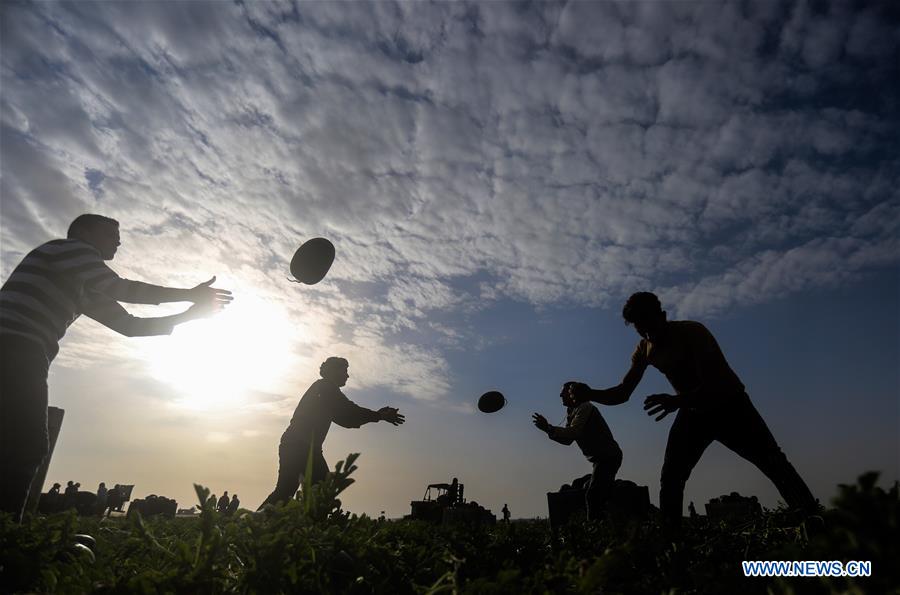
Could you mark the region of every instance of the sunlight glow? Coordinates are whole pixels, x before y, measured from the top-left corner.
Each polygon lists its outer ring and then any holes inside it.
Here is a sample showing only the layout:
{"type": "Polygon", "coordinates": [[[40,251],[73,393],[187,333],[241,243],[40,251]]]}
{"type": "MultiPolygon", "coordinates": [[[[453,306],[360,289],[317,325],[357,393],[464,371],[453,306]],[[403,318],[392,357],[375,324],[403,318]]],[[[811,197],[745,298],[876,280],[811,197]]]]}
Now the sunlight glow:
{"type": "Polygon", "coordinates": [[[154,376],[172,385],[177,395],[176,405],[188,409],[207,411],[236,411],[247,403],[250,390],[269,390],[273,381],[284,374],[291,360],[292,343],[298,339],[295,327],[284,310],[275,304],[251,295],[235,295],[235,301],[222,312],[207,319],[192,321],[177,327],[171,336],[148,345],[143,354],[154,376]]]}

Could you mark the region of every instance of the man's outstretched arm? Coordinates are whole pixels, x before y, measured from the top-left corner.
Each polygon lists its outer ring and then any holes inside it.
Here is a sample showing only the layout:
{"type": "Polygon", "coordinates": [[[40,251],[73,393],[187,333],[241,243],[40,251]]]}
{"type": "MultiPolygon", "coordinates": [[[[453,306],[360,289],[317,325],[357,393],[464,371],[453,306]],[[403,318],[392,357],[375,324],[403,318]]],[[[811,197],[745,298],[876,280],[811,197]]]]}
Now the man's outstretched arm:
{"type": "Polygon", "coordinates": [[[169,335],[178,324],[208,316],[220,308],[212,304],[196,304],[181,313],[164,317],[144,318],[136,317],[127,312],[120,304],[113,300],[97,298],[85,308],[84,314],[111,329],[123,335],[131,337],[169,335]]]}
{"type": "Polygon", "coordinates": [[[538,413],[533,413],[532,422],[540,430],[546,433],[550,439],[565,445],[570,445],[575,439],[575,437],[563,436],[554,436],[554,431],[563,430],[563,428],[549,424],[548,420],[542,415],[538,413]]]}
{"type": "Polygon", "coordinates": [[[215,277],[190,289],[170,288],[122,278],[106,265],[94,248],[83,247],[73,257],[61,261],[55,265],[60,273],[74,275],[76,279],[82,283],[85,290],[101,294],[117,301],[144,304],[156,304],[170,302],[188,302],[217,301],[224,305],[231,301],[231,291],[210,287],[215,281],[215,277]]]}
{"type": "Polygon", "coordinates": [[[364,424],[382,421],[386,421],[394,425],[404,424],[405,418],[396,408],[384,407],[376,411],[358,405],[349,400],[342,392],[338,391],[331,401],[334,405],[332,421],[343,427],[350,428],[357,428],[364,424]]]}
{"type": "Polygon", "coordinates": [[[576,382],[572,383],[570,390],[573,396],[579,400],[590,400],[608,406],[621,404],[627,402],[639,383],[646,368],[646,364],[639,362],[634,362],[619,385],[605,389],[593,389],[584,383],[576,382]]]}
{"type": "Polygon", "coordinates": [[[587,422],[593,410],[593,406],[587,403],[581,403],[577,408],[572,418],[565,427],[555,426],[551,425],[547,435],[553,440],[565,444],[570,444],[575,440],[580,439],[584,434],[587,427],[587,422]]]}
{"type": "Polygon", "coordinates": [[[561,444],[568,445],[582,437],[587,429],[587,422],[592,410],[595,406],[582,403],[576,410],[571,420],[566,423],[565,427],[551,425],[544,416],[539,413],[532,414],[532,421],[537,429],[545,432],[550,439],[561,444]]]}
{"type": "Polygon", "coordinates": [[[211,300],[221,306],[227,305],[232,300],[231,291],[210,286],[216,281],[216,276],[190,289],[173,288],[154,285],[138,281],[133,281],[119,277],[106,267],[114,277],[105,277],[100,281],[84,287],[105,295],[115,300],[131,303],[152,304],[175,302],[189,302],[198,303],[211,300]]]}

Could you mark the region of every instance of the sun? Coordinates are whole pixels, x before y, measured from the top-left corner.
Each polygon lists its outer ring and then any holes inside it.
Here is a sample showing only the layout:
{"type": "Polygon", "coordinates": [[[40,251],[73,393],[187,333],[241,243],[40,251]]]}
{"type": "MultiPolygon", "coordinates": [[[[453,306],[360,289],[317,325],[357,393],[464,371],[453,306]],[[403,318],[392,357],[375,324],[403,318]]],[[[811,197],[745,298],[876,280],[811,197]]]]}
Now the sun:
{"type": "Polygon", "coordinates": [[[298,338],[294,330],[298,326],[293,324],[284,309],[269,301],[252,295],[236,294],[234,302],[223,311],[207,319],[193,321],[177,326],[171,336],[149,344],[143,354],[153,376],[171,385],[176,395],[175,405],[186,409],[227,411],[240,409],[254,390],[268,391],[285,374],[292,359],[292,346],[298,338]]]}

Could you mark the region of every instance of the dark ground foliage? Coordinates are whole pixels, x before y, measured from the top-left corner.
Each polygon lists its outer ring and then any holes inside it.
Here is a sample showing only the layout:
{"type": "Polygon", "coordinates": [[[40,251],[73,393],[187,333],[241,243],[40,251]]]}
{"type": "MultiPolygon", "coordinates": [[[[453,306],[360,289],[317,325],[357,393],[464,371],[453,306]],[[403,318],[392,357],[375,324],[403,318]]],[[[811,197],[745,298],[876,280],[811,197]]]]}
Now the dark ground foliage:
{"type": "Polygon", "coordinates": [[[800,522],[785,511],[769,511],[744,525],[708,525],[703,518],[687,525],[680,542],[665,542],[655,520],[627,523],[570,524],[554,534],[542,519],[484,526],[436,527],[419,522],[375,520],[342,512],[337,495],[350,484],[356,455],[351,455],[328,480],[285,506],[227,517],[205,504],[209,491],[196,486],[202,512],[198,518],[108,519],[79,518],[70,513],[33,518],[18,526],[0,516],[0,592],[118,593],[412,593],[769,593],[802,595],[820,593],[900,593],[899,486],[886,490],[876,486],[877,474],[864,474],[855,485],[842,485],[833,506],[819,520],[800,522]],[[783,560],[872,560],[872,578],[744,578],[741,560],[783,560]],[[67,549],[75,532],[96,536],[96,561],[67,549]]]}

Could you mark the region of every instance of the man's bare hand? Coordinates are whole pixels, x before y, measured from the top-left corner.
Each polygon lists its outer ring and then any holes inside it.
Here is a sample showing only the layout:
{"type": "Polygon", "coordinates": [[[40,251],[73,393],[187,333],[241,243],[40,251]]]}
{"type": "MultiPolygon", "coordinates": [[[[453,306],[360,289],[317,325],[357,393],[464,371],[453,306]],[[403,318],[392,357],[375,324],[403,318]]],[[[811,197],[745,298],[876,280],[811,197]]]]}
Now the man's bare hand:
{"type": "Polygon", "coordinates": [[[218,312],[222,307],[212,302],[197,302],[190,306],[184,313],[185,318],[189,320],[203,318],[210,316],[218,312]]]}
{"type": "Polygon", "coordinates": [[[547,432],[549,429],[550,425],[547,419],[542,415],[537,413],[533,413],[533,422],[536,427],[542,431],[547,432]]]}
{"type": "Polygon", "coordinates": [[[398,408],[384,407],[378,410],[380,420],[388,422],[395,426],[403,424],[405,421],[405,416],[399,413],[398,408]]]}
{"type": "Polygon", "coordinates": [[[231,291],[210,286],[216,281],[215,275],[212,278],[205,282],[199,284],[188,291],[189,295],[188,300],[194,302],[195,306],[202,304],[211,307],[213,312],[221,309],[228,305],[233,299],[231,291]]]}
{"type": "Polygon", "coordinates": [[[670,413],[680,408],[683,404],[681,396],[667,394],[654,394],[645,398],[643,409],[651,416],[659,414],[654,420],[660,421],[670,413]]]}

